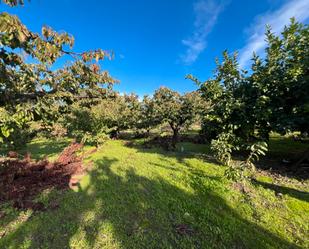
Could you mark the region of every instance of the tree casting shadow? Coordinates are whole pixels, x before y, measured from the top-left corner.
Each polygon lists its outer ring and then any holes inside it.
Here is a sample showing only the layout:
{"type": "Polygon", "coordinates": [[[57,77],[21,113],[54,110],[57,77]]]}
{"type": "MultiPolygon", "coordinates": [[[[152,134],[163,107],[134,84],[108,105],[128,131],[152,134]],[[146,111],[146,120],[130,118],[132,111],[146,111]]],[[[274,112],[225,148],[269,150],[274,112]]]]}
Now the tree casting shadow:
{"type": "Polygon", "coordinates": [[[309,202],[309,193],[307,192],[301,191],[291,188],[283,186],[276,185],[271,183],[262,182],[255,179],[253,181],[254,184],[259,185],[267,189],[273,190],[277,195],[277,193],[286,194],[294,198],[308,202],[309,202]]]}
{"type": "Polygon", "coordinates": [[[78,192],[70,191],[57,196],[60,208],[35,215],[27,220],[14,231],[4,237],[0,241],[0,248],[19,248],[26,244],[26,248],[115,248],[117,244],[119,248],[230,248],[301,248],[244,219],[234,210],[226,204],[225,200],[212,191],[204,187],[202,183],[193,178],[189,181],[195,193],[190,193],[179,188],[159,177],[151,179],[139,175],[131,168],[122,171],[120,175],[113,173],[113,166],[118,160],[114,158],[105,157],[94,162],[96,166],[89,174],[90,183],[86,188],[79,187],[78,192]],[[81,244],[72,245],[74,237],[82,232],[83,240],[74,240],[81,244]],[[113,239],[107,235],[108,231],[112,231],[113,239]]]}

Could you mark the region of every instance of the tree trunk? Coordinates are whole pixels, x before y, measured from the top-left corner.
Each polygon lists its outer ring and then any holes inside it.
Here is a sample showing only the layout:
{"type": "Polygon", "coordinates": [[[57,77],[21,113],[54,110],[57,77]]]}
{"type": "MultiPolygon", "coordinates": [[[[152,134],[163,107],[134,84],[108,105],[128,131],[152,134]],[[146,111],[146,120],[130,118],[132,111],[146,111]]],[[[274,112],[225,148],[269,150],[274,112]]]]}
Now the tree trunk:
{"type": "Polygon", "coordinates": [[[173,132],[172,142],[172,146],[175,150],[176,146],[177,142],[178,142],[179,130],[178,128],[172,128],[173,132]]]}
{"type": "Polygon", "coordinates": [[[115,129],[117,130],[113,130],[110,134],[110,137],[113,139],[118,139],[119,137],[119,129],[115,129]]]}

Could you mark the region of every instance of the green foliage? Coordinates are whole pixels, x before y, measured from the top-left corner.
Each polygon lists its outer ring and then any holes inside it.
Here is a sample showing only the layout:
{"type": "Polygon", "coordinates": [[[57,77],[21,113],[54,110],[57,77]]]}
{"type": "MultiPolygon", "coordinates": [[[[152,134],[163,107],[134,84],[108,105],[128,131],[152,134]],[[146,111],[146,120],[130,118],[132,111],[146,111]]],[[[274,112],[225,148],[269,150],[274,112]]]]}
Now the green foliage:
{"type": "MultiPolygon", "coordinates": [[[[106,95],[106,91],[103,87],[109,86],[115,82],[106,71],[101,71],[97,61],[112,57],[109,53],[100,49],[81,53],[77,53],[71,50],[74,44],[74,38],[66,32],[59,33],[53,30],[49,27],[43,27],[41,34],[35,33],[28,30],[26,26],[21,23],[18,17],[4,12],[0,15],[0,105],[1,111],[0,115],[5,117],[0,120],[1,133],[0,134],[0,142],[16,144],[15,140],[19,136],[14,136],[14,132],[22,133],[27,123],[33,120],[42,120],[50,124],[59,117],[57,117],[59,109],[64,109],[75,101],[80,99],[101,97],[106,95]],[[56,60],[65,55],[71,55],[74,59],[71,63],[55,71],[51,71],[51,66],[56,60]],[[33,58],[34,63],[27,63],[20,54],[26,54],[33,58]]],[[[13,6],[24,3],[23,1],[4,1],[10,5],[13,6]]]]}
{"type": "Polygon", "coordinates": [[[22,0],[2,0],[3,2],[11,6],[23,5],[24,3],[24,1],[22,0]]]}
{"type": "Polygon", "coordinates": [[[138,96],[134,94],[126,95],[123,96],[117,95],[113,98],[108,98],[101,101],[96,105],[91,107],[91,112],[93,119],[95,129],[99,130],[105,127],[116,132],[116,136],[120,131],[127,129],[135,128],[138,122],[140,114],[140,103],[138,99],[138,96]]]}
{"type": "Polygon", "coordinates": [[[309,127],[309,80],[308,76],[309,60],[309,26],[298,23],[292,18],[290,25],[284,28],[281,36],[277,36],[271,32],[271,28],[267,27],[266,36],[267,44],[265,60],[253,54],[253,62],[250,74],[244,70],[240,69],[237,60],[237,53],[231,55],[224,51],[222,61],[216,60],[217,65],[214,76],[205,82],[201,82],[192,75],[186,76],[199,85],[203,99],[211,102],[211,108],[203,116],[201,133],[206,136],[207,140],[212,141],[212,146],[219,161],[225,164],[230,164],[233,151],[238,150],[245,151],[249,149],[250,153],[248,158],[245,162],[246,165],[253,166],[253,161],[264,155],[267,150],[265,142],[268,141],[270,132],[274,131],[284,134],[297,131],[307,135],[309,127]]]}
{"type": "Polygon", "coordinates": [[[200,110],[201,98],[197,92],[188,93],[183,95],[166,88],[160,88],[155,93],[153,98],[145,96],[141,102],[136,94],[122,95],[114,94],[110,97],[99,100],[94,103],[88,103],[84,101],[79,101],[72,105],[72,110],[67,118],[67,127],[72,135],[74,130],[75,135],[82,131],[92,134],[103,133],[108,134],[113,137],[117,137],[120,131],[130,129],[138,133],[144,129],[148,132],[154,126],[167,122],[170,126],[174,133],[174,146],[176,143],[179,131],[195,121],[200,110]]]}
{"type": "Polygon", "coordinates": [[[179,131],[183,128],[192,124],[196,119],[200,111],[202,105],[202,101],[198,92],[193,92],[182,95],[165,87],[162,87],[155,91],[153,99],[154,103],[155,120],[159,120],[160,123],[167,122],[170,126],[173,132],[173,147],[175,147],[177,142],[178,138],[179,131]]]}
{"type": "Polygon", "coordinates": [[[140,104],[140,110],[139,114],[138,121],[136,124],[136,128],[139,129],[145,129],[149,134],[150,129],[156,126],[162,122],[161,118],[157,113],[157,112],[154,99],[146,95],[140,104]]]}
{"type": "Polygon", "coordinates": [[[84,144],[95,146],[97,147],[105,143],[109,138],[107,134],[103,132],[97,133],[95,134],[87,132],[86,133],[82,133],[82,135],[80,141],[81,142],[84,144]]]}
{"type": "Polygon", "coordinates": [[[308,74],[309,62],[309,26],[296,22],[293,17],[289,26],[285,27],[280,36],[278,36],[271,32],[271,28],[269,26],[266,33],[266,38],[268,42],[268,46],[266,49],[266,58],[263,60],[256,56],[254,58],[254,62],[252,66],[252,73],[250,80],[252,90],[256,95],[254,101],[250,104],[258,108],[253,112],[260,124],[264,126],[263,122],[268,124],[270,130],[285,134],[289,132],[298,131],[304,133],[309,131],[309,78],[308,74]]]}
{"type": "Polygon", "coordinates": [[[245,174],[244,173],[245,169],[242,165],[232,164],[225,170],[224,175],[227,179],[232,180],[234,182],[243,182],[245,178],[245,174]]]}
{"type": "Polygon", "coordinates": [[[253,169],[255,169],[254,162],[259,160],[260,156],[265,156],[265,155],[268,150],[268,146],[266,142],[256,142],[250,146],[250,151],[249,155],[246,160],[245,163],[245,164],[253,169]]]}
{"type": "Polygon", "coordinates": [[[218,161],[225,165],[229,166],[231,165],[232,155],[233,150],[235,147],[233,143],[235,142],[235,136],[231,133],[220,133],[217,139],[212,140],[211,143],[211,148],[214,153],[214,154],[218,161]]]}
{"type": "Polygon", "coordinates": [[[108,136],[113,137],[117,137],[120,131],[127,129],[132,129],[138,127],[140,115],[140,103],[137,95],[133,94],[121,96],[116,93],[111,96],[94,102],[85,100],[76,102],[70,107],[70,113],[66,115],[64,123],[68,129],[69,133],[79,140],[92,144],[104,142],[108,136]]]}
{"type": "Polygon", "coordinates": [[[31,111],[31,107],[25,108],[25,106],[16,106],[16,113],[12,114],[0,107],[0,143],[4,143],[6,147],[19,146],[24,145],[25,141],[26,143],[30,137],[27,129],[28,125],[27,125],[29,121],[34,117],[31,111]]]}
{"type": "Polygon", "coordinates": [[[89,108],[81,105],[77,102],[71,106],[71,111],[67,116],[66,114],[65,122],[64,120],[66,127],[67,127],[69,132],[71,133],[74,131],[88,132],[92,132],[93,130],[93,118],[92,116],[89,108]]]}
{"type": "MultiPolygon", "coordinates": [[[[244,181],[245,178],[252,177],[249,173],[254,173],[255,167],[254,162],[259,160],[260,156],[265,156],[266,152],[268,151],[268,147],[267,143],[263,142],[257,142],[249,146],[249,154],[245,161],[243,161],[239,163],[235,162],[231,162],[231,155],[233,146],[231,145],[230,144],[230,149],[227,153],[229,157],[229,163],[224,163],[229,166],[225,171],[225,176],[226,178],[236,182],[244,181]],[[251,172],[246,174],[246,170],[248,170],[251,172]]],[[[226,148],[228,146],[225,144],[218,144],[217,149],[219,152],[223,150],[223,148],[226,148]]],[[[212,140],[215,141],[217,140],[212,140]]]]}
{"type": "Polygon", "coordinates": [[[66,115],[64,123],[68,130],[69,134],[79,141],[85,144],[94,145],[98,146],[106,141],[107,137],[108,129],[103,123],[98,126],[98,121],[92,113],[90,108],[82,105],[82,104],[78,102],[72,105],[70,114],[66,115]]]}

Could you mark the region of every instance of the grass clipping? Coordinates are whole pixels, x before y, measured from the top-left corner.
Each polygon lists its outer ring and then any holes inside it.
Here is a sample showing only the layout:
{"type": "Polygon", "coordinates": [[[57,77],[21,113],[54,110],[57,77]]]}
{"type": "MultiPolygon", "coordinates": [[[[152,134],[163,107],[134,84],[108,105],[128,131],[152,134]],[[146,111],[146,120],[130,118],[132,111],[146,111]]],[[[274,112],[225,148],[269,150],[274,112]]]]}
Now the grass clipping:
{"type": "Polygon", "coordinates": [[[71,187],[77,184],[77,180],[73,177],[84,173],[85,169],[82,164],[83,156],[77,155],[84,145],[74,142],[64,149],[63,151],[55,162],[50,162],[46,159],[37,161],[31,159],[30,154],[26,154],[23,159],[18,159],[18,154],[15,152],[8,152],[8,158],[3,159],[0,163],[0,204],[4,202],[12,201],[15,208],[24,209],[42,210],[45,208],[42,204],[33,202],[33,199],[42,191],[52,188],[63,189],[71,187]]]}

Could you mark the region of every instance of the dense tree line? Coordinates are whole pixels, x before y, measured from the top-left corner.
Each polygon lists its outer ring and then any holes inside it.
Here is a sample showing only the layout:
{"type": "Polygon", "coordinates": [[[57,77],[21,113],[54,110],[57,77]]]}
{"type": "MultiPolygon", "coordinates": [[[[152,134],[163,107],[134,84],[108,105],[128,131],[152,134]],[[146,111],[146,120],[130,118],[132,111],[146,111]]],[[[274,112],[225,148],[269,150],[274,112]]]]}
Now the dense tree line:
{"type": "Polygon", "coordinates": [[[187,93],[183,95],[166,87],[162,87],[155,91],[154,97],[145,96],[141,101],[136,94],[128,94],[120,95],[114,92],[107,98],[97,100],[95,104],[93,102],[89,104],[89,100],[83,100],[75,102],[71,107],[71,112],[67,114],[63,120],[63,125],[67,127],[70,134],[82,140],[91,142],[95,144],[105,140],[102,138],[117,138],[120,132],[129,129],[137,135],[143,133],[148,136],[151,129],[159,125],[168,124],[173,134],[172,139],[172,146],[175,147],[178,140],[180,130],[190,126],[198,118],[200,109],[202,105],[202,100],[198,92],[187,93]]]}

